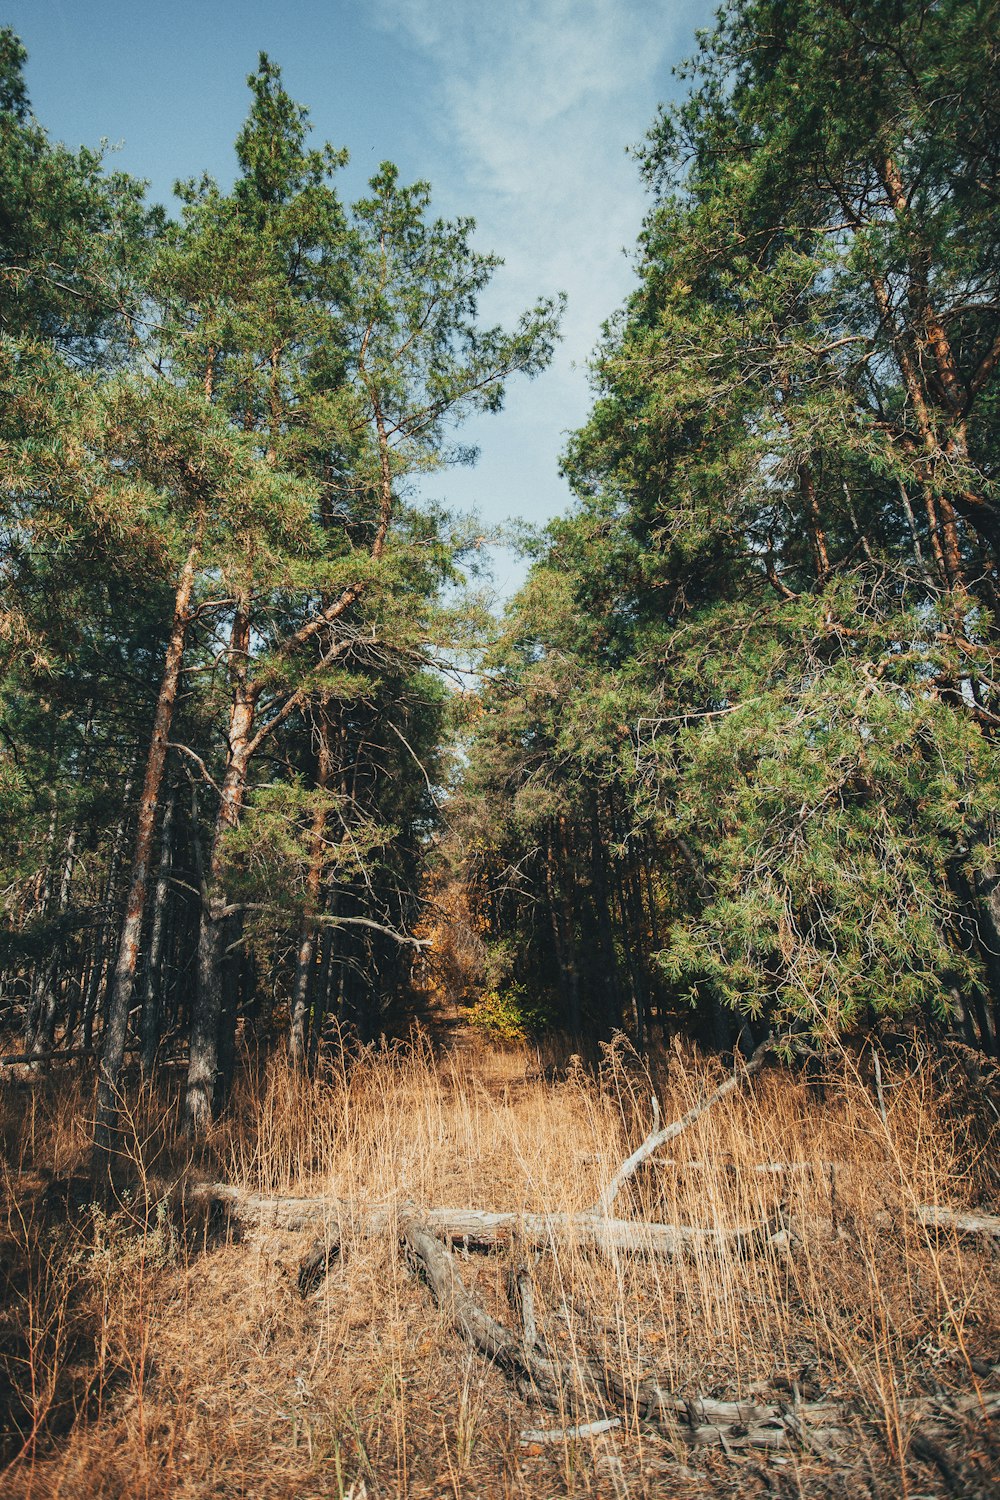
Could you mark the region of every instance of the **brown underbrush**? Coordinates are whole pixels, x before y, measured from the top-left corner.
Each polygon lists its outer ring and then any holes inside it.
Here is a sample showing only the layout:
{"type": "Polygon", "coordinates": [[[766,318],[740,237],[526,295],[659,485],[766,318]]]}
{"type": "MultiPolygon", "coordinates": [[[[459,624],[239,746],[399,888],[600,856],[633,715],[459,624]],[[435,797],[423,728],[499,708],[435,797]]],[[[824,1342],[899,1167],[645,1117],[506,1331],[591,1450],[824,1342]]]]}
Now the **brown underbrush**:
{"type": "Polygon", "coordinates": [[[835,1441],[768,1448],[692,1441],[694,1425],[654,1425],[625,1400],[612,1431],[575,1436],[570,1414],[543,1410],[525,1387],[463,1340],[401,1249],[394,1221],[380,1233],[346,1232],[326,1274],[301,1287],[299,1269],[317,1230],[288,1231],[182,1189],[217,1179],[260,1195],[317,1198],[358,1224],[377,1206],[448,1206],[576,1216],[586,1211],[649,1127],[653,1087],[665,1119],[678,1117],[723,1078],[721,1063],[675,1047],[646,1067],[623,1042],[606,1048],[598,1067],[543,1068],[536,1053],[465,1047],[440,1056],[419,1036],[409,1044],[340,1055],[316,1079],[297,1079],[277,1063],[245,1069],[228,1113],[197,1157],[177,1137],[170,1097],[149,1092],[129,1111],[116,1193],[96,1195],[86,1169],[91,1086],[78,1078],[9,1081],[0,1096],[6,1153],[0,1221],[0,1415],[5,1427],[0,1493],[13,1498],[336,1497],[839,1495],[995,1494],[998,1452],[988,1398],[1000,1388],[1000,1247],[993,1236],[926,1222],[926,1207],[995,1211],[997,1118],[988,1080],[913,1054],[881,1066],[877,1081],[847,1052],[810,1080],[773,1065],[704,1114],[630,1178],[614,1207],[620,1217],[717,1229],[782,1224],[756,1251],[695,1246],[680,1259],[595,1251],[567,1232],[529,1254],[519,1244],[457,1260],[464,1283],[501,1322],[513,1321],[505,1290],[512,1267],[528,1267],[542,1340],[567,1365],[577,1356],[610,1372],[624,1392],[651,1372],[678,1398],[781,1402],[791,1411],[822,1401],[838,1413],[835,1441]]]}

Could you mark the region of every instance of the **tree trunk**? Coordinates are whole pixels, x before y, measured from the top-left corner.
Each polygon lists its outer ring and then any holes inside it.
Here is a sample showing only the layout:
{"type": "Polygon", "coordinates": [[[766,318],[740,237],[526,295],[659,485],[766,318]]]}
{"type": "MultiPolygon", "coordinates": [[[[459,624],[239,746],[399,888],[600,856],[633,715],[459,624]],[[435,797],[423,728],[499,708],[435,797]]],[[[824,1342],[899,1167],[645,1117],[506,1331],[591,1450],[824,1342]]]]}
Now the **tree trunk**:
{"type": "Polygon", "coordinates": [[[248,964],[245,949],[241,946],[243,918],[241,913],[225,922],[225,948],[221,957],[221,993],[215,1087],[213,1095],[213,1113],[217,1114],[225,1107],[235,1074],[236,1036],[240,1007],[245,995],[248,972],[251,984],[255,982],[253,970],[248,964]]]}
{"type": "Polygon", "coordinates": [[[161,1031],[161,987],[160,968],[162,961],[169,882],[173,859],[172,838],[176,801],[176,789],[172,789],[166,803],[161,832],[161,856],[154,898],[153,915],[146,969],[141,1026],[141,1065],[144,1075],[149,1075],[154,1064],[161,1031]]]}
{"type": "Polygon", "coordinates": [[[132,772],[135,762],[134,755],[122,794],[123,812],[116,825],[101,902],[102,919],[98,931],[96,949],[83,1005],[83,1046],[88,1051],[92,1048],[94,1028],[101,994],[105,983],[109,932],[117,897],[117,878],[122,856],[127,824],[127,810],[133,784],[132,772]]]}
{"type": "Polygon", "coordinates": [[[207,1131],[212,1119],[218,1052],[219,1026],[222,1007],[222,958],[224,939],[222,920],[203,909],[199,933],[196,1001],[192,1009],[187,1089],[185,1103],[185,1127],[196,1138],[203,1136],[207,1131]]]}
{"type": "MultiPolygon", "coordinates": [[[[33,1050],[39,1052],[49,1052],[53,1049],[55,1032],[58,1016],[58,987],[62,937],[55,944],[52,956],[49,961],[41,1011],[33,1050]]],[[[70,830],[67,842],[57,901],[57,913],[61,916],[65,914],[69,904],[69,898],[76,858],[77,831],[75,827],[70,830]]]]}
{"type": "Polygon", "coordinates": [[[572,1024],[572,1014],[573,1008],[568,966],[566,959],[564,937],[560,924],[560,910],[556,892],[556,881],[553,873],[555,861],[552,839],[546,845],[545,861],[546,903],[552,935],[553,952],[556,960],[559,989],[562,999],[565,1027],[574,1034],[572,1024]]]}
{"type": "Polygon", "coordinates": [[[622,1009],[620,980],[609,897],[605,846],[602,834],[597,797],[595,793],[591,798],[590,814],[591,820],[591,875],[597,913],[600,944],[603,955],[603,981],[606,997],[601,1008],[608,1019],[610,1032],[621,1025],[622,1009]]]}
{"type": "MultiPolygon", "coordinates": [[[[254,684],[250,677],[251,629],[249,593],[244,593],[237,602],[229,651],[234,697],[229,729],[227,763],[203,899],[199,938],[198,985],[192,1019],[188,1085],[184,1112],[187,1131],[196,1138],[205,1132],[211,1119],[218,1063],[219,1030],[223,995],[222,963],[226,952],[226,907],[223,879],[222,847],[225,834],[238,823],[246,793],[248,770],[253,755],[274,731],[310,699],[309,682],[300,683],[255,731],[257,703],[263,684],[254,684]]],[[[376,561],[382,556],[392,515],[392,478],[390,448],[382,411],[373,391],[381,470],[379,521],[369,554],[376,561]]],[[[277,654],[290,652],[326,630],[361,598],[366,584],[361,580],[345,588],[336,599],[282,641],[277,654]]],[[[343,647],[343,642],[324,653],[322,663],[329,663],[343,647]]]]}
{"type": "Polygon", "coordinates": [[[322,884],[327,808],[325,797],[330,777],[331,762],[330,727],[324,710],[319,735],[319,747],[316,784],[320,797],[313,815],[310,844],[310,859],[307,877],[303,922],[298,953],[291,1014],[289,1049],[292,1065],[298,1072],[305,1068],[307,1049],[307,1019],[309,1007],[309,995],[316,953],[316,916],[318,911],[322,884]]]}
{"type": "Polygon", "coordinates": [[[961,943],[982,963],[987,991],[986,996],[977,984],[968,986],[962,997],[964,1016],[974,1016],[979,1035],[979,1048],[989,1056],[999,1055],[996,1018],[1000,996],[1000,867],[991,864],[971,876],[956,862],[949,871],[949,883],[963,910],[964,918],[959,929],[961,943]]]}
{"type": "Polygon", "coordinates": [[[988,1008],[984,999],[979,1019],[984,1051],[994,1056],[1000,1056],[1000,1035],[998,1031],[998,1018],[1000,1014],[1000,866],[991,863],[974,876],[974,885],[978,923],[978,940],[988,984],[991,1004],[988,1008]]]}
{"type": "Polygon", "coordinates": [[[570,859],[564,819],[560,818],[559,823],[561,878],[557,877],[563,923],[564,943],[564,957],[569,996],[569,1031],[575,1037],[580,1036],[582,1029],[579,977],[577,958],[574,913],[567,889],[570,867],[570,859]]]}
{"type": "Polygon", "coordinates": [[[152,855],[160,789],[167,757],[167,748],[180,679],[191,598],[200,544],[200,535],[191,546],[181,574],[175,597],[173,619],[155,715],[139,809],[137,833],[123,923],[102,1048],[95,1141],[100,1150],[110,1150],[117,1115],[121,1075],[142,932],[148,873],[152,855]]]}
{"type": "MultiPolygon", "coordinates": [[[[45,999],[49,961],[40,961],[36,964],[32,978],[30,1001],[24,1033],[25,1050],[30,1052],[33,1048],[45,999]]],[[[36,903],[40,917],[44,919],[48,915],[52,893],[53,858],[57,821],[57,807],[53,805],[50,816],[46,840],[46,853],[43,879],[36,903]]]]}
{"type": "Polygon", "coordinates": [[[223,1009],[223,965],[226,953],[228,922],[224,885],[224,841],[226,833],[238,823],[245,797],[256,699],[248,682],[247,662],[251,639],[249,600],[244,595],[237,607],[230,643],[230,658],[233,665],[234,695],[229,724],[227,761],[207,869],[204,874],[198,945],[198,979],[191,1020],[189,1066],[184,1111],[185,1128],[196,1139],[205,1134],[212,1119],[217,1076],[221,1018],[223,1009]]]}
{"type": "MultiPolygon", "coordinates": [[[[326,1021],[331,1009],[331,1001],[334,984],[334,953],[333,932],[328,927],[319,937],[319,961],[313,989],[312,1020],[308,1044],[308,1062],[310,1067],[315,1067],[318,1058],[326,1021]]],[[[337,897],[335,892],[331,902],[331,914],[336,915],[337,897]]]]}

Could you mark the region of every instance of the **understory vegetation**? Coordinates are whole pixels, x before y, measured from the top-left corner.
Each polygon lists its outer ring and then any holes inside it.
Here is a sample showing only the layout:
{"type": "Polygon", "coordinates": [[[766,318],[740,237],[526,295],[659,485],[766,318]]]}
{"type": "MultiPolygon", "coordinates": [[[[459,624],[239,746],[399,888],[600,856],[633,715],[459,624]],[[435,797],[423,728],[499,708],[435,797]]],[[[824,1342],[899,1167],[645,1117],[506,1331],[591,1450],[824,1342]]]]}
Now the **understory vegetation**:
{"type": "Polygon", "coordinates": [[[462,1279],[503,1323],[511,1277],[529,1275],[539,1336],[566,1367],[592,1360],[627,1392],[653,1375],[696,1415],[659,1422],[593,1394],[582,1410],[553,1410],[462,1339],[399,1248],[396,1218],[410,1203],[569,1216],[585,1213],[648,1126],[654,1087],[666,1118],[684,1113],[722,1073],[680,1045],[643,1062],[623,1040],[602,1050],[599,1066],[470,1046],[440,1057],[426,1039],[334,1059],[308,1079],[275,1060],[239,1082],[226,1123],[193,1162],[162,1096],[142,1094],[127,1128],[128,1187],[112,1207],[93,1203],[88,1175],[87,1092],[63,1082],[8,1099],[2,1236],[7,1295],[0,1352],[8,1440],[4,1492],[12,1496],[267,1496],[808,1495],[990,1494],[995,1474],[996,1369],[1000,1328],[994,1239],[922,1222],[916,1210],[940,1203],[962,1209],[995,1192],[997,1129],[967,1058],[917,1055],[881,1074],[882,1113],[866,1067],[845,1055],[804,1081],[770,1069],[716,1106],[629,1181],[616,1210],[636,1221],[732,1229],[766,1222],[771,1238],[755,1248],[697,1242],[676,1257],[597,1251],[570,1229],[536,1252],[514,1239],[459,1261],[462,1279]],[[805,1443],[747,1446],[745,1425],[700,1429],[696,1403],[716,1399],[802,1412],[805,1443]],[[574,1437],[571,1426],[613,1412],[621,1423],[606,1434],[574,1437]],[[333,1228],[340,1252],[317,1272],[314,1241],[333,1228]],[[244,1195],[240,1205],[196,1190],[217,1176],[244,1195]],[[388,1205],[394,1213],[378,1233],[365,1229],[365,1216],[388,1205]]]}
{"type": "Polygon", "coordinates": [[[511,382],[543,374],[559,337],[562,297],[548,293],[505,328],[479,314],[500,260],[480,249],[472,219],[436,217],[430,188],[383,162],[355,203],[339,194],[346,151],[317,142],[272,59],[259,55],[230,183],[182,181],[169,212],[98,152],[58,145],[31,112],[19,39],[0,29],[0,1106],[5,1148],[0,1223],[0,1488],[13,1496],[609,1495],[988,1495],[996,1478],[1000,1343],[996,1286],[1000,1043],[1000,215],[1000,13],[994,0],[727,0],[636,155],[650,194],[629,300],[595,336],[592,412],[561,459],[574,501],[564,516],[522,536],[528,577],[499,615],[479,588],[485,528],[427,499],[443,467],[475,461],[461,423],[500,409],[511,382]]]}

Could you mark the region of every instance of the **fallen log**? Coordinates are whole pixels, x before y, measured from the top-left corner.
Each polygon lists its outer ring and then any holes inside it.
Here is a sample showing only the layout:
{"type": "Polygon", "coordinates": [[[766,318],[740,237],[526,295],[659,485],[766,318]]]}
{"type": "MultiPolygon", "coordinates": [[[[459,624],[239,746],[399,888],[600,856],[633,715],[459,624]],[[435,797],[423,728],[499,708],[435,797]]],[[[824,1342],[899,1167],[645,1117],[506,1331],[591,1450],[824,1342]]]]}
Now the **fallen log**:
{"type": "Polygon", "coordinates": [[[726,1157],[722,1157],[717,1160],[662,1158],[657,1163],[659,1169],[711,1173],[729,1172],[739,1175],[771,1177],[828,1175],[832,1172],[844,1172],[850,1170],[850,1163],[843,1161],[775,1161],[756,1163],[741,1163],[726,1157]]]}
{"type": "MultiPolygon", "coordinates": [[[[518,1241],[527,1250],[544,1251],[569,1243],[606,1255],[624,1254],[663,1258],[696,1257],[705,1255],[747,1257],[788,1247],[788,1229],[802,1236],[804,1226],[789,1218],[780,1207],[768,1221],[732,1229],[612,1218],[596,1212],[539,1214],[452,1207],[421,1209],[421,1218],[436,1235],[469,1250],[491,1251],[518,1241]]],[[[184,1193],[187,1203],[222,1203],[240,1220],[293,1232],[321,1227],[322,1231],[301,1262],[300,1281],[303,1291],[317,1284],[344,1241],[356,1236],[376,1236],[391,1231],[400,1211],[397,1205],[378,1205],[363,1209],[337,1198],[256,1195],[227,1183],[190,1184],[184,1193]]],[[[916,1205],[910,1212],[925,1230],[952,1231],[961,1237],[1000,1240],[1000,1216],[954,1210],[940,1205],[916,1205]]]]}
{"type": "MultiPolygon", "coordinates": [[[[780,1215],[765,1223],[729,1229],[608,1218],[594,1212],[544,1214],[442,1207],[421,1210],[422,1221],[438,1235],[471,1249],[491,1249],[518,1239],[526,1248],[542,1250],[567,1241],[608,1254],[621,1253],[668,1257],[706,1253],[741,1255],[759,1252],[782,1226],[780,1215]]],[[[324,1197],[310,1198],[257,1195],[227,1184],[209,1183],[187,1188],[187,1202],[225,1203],[238,1218],[291,1231],[324,1225],[323,1241],[328,1255],[336,1254],[342,1239],[352,1234],[377,1235],[389,1231],[397,1221],[400,1206],[380,1205],[362,1210],[340,1200],[324,1197]]]]}
{"type": "MultiPolygon", "coordinates": [[[[939,1205],[916,1204],[910,1207],[908,1213],[925,1230],[950,1231],[962,1238],[1000,1239],[1000,1216],[977,1212],[960,1211],[939,1205]]],[[[789,1213],[784,1223],[791,1233],[801,1239],[817,1235],[822,1238],[836,1237],[829,1223],[816,1219],[804,1219],[789,1213]]],[[[871,1228],[890,1231],[899,1223],[895,1215],[882,1210],[875,1210],[866,1215],[865,1222],[871,1228]]]]}
{"type": "Polygon", "coordinates": [[[918,1205],[913,1212],[923,1228],[950,1229],[963,1236],[981,1236],[1000,1239],[1000,1216],[978,1213],[956,1211],[937,1205],[918,1205]]]}
{"type": "Polygon", "coordinates": [[[520,1432],[520,1442],[527,1445],[563,1442],[601,1435],[621,1427],[622,1423],[620,1418],[610,1418],[587,1423],[574,1424],[567,1427],[552,1429],[525,1429],[520,1432]]]}
{"type": "MultiPolygon", "coordinates": [[[[461,1337],[511,1375],[528,1379],[538,1399],[573,1419],[567,1427],[526,1431],[521,1441],[547,1442],[600,1434],[615,1426],[615,1418],[607,1414],[609,1405],[674,1433],[680,1432],[697,1446],[719,1446],[730,1456],[742,1449],[769,1450],[796,1445],[836,1463],[856,1441],[858,1414],[854,1418],[830,1401],[756,1402],[724,1401],[699,1396],[688,1400],[660,1384],[656,1376],[633,1382],[577,1353],[563,1364],[554,1356],[542,1356],[527,1340],[500,1324],[465,1285],[451,1252],[424,1223],[411,1216],[400,1223],[403,1239],[423,1271],[437,1305],[461,1337]],[[578,1420],[594,1404],[604,1413],[595,1419],[578,1420]]],[[[928,1443],[947,1435],[948,1425],[975,1417],[989,1423],[1000,1409],[1000,1392],[976,1391],[949,1401],[920,1399],[900,1403],[912,1415],[911,1446],[919,1455],[921,1437],[928,1443]]]]}
{"type": "Polygon", "coordinates": [[[23,1065],[45,1064],[55,1061],[69,1060],[81,1058],[96,1058],[98,1049],[79,1047],[57,1049],[44,1052],[23,1052],[0,1056],[0,1066],[5,1067],[23,1065]]]}

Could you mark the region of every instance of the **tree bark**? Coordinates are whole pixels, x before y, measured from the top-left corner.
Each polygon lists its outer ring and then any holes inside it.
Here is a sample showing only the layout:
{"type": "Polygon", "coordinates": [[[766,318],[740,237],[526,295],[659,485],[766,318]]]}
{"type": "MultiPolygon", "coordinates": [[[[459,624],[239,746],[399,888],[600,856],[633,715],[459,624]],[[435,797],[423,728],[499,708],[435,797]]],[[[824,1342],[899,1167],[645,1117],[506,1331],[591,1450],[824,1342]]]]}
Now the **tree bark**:
{"type": "Polygon", "coordinates": [[[228,831],[237,825],[245,797],[256,699],[248,678],[248,658],[251,640],[250,607],[248,595],[238,601],[230,641],[234,693],[229,722],[227,760],[207,869],[204,873],[198,943],[197,984],[191,1020],[188,1078],[183,1117],[187,1132],[196,1139],[207,1133],[214,1111],[223,1000],[223,963],[226,951],[227,919],[224,880],[224,839],[228,831]]]}
{"type": "Polygon", "coordinates": [[[95,955],[83,1004],[83,1046],[89,1051],[93,1045],[93,1036],[100,999],[106,980],[108,952],[112,918],[117,902],[118,877],[124,848],[127,825],[127,811],[133,784],[133,775],[136,759],[133,755],[121,799],[123,811],[116,825],[100,907],[102,916],[98,932],[95,955]]]}
{"type": "Polygon", "coordinates": [[[154,719],[139,809],[137,831],[123,924],[102,1047],[95,1140],[99,1150],[110,1150],[117,1115],[121,1075],[145,909],[147,881],[152,854],[160,790],[168,752],[168,742],[179,685],[191,599],[200,548],[201,522],[185,561],[176,590],[172,623],[154,719]]]}
{"type": "MultiPolygon", "coordinates": [[[[53,1048],[59,1006],[58,995],[59,973],[62,942],[61,937],[57,942],[48,965],[41,1010],[34,1046],[35,1051],[48,1052],[53,1048]]],[[[67,840],[57,900],[57,911],[60,917],[67,911],[72,880],[76,859],[77,829],[72,827],[67,840]]]]}
{"type": "Polygon", "coordinates": [[[593,793],[590,800],[591,844],[591,875],[597,912],[600,946],[603,952],[603,971],[608,994],[604,1007],[610,1032],[621,1025],[622,1009],[620,975],[609,899],[606,850],[601,828],[597,794],[593,793]]]}
{"type": "Polygon", "coordinates": [[[143,1073],[147,1075],[152,1071],[161,1033],[161,991],[160,968],[162,961],[169,882],[173,859],[172,840],[176,801],[176,789],[172,789],[165,806],[161,834],[161,856],[154,898],[153,915],[146,969],[140,1040],[140,1060],[143,1073]]]}
{"type": "MultiPolygon", "coordinates": [[[[45,999],[49,964],[40,960],[36,965],[32,976],[31,991],[24,1036],[26,1050],[31,1051],[34,1044],[45,999]]],[[[46,853],[43,877],[36,904],[39,915],[44,919],[48,915],[52,893],[53,861],[54,845],[57,826],[57,807],[52,805],[46,839],[46,853]]]]}
{"type": "Polygon", "coordinates": [[[307,1053],[307,1020],[316,949],[316,918],[321,894],[327,814],[326,794],[330,779],[331,761],[330,729],[325,705],[321,710],[322,720],[319,729],[319,744],[316,783],[319,799],[313,816],[310,839],[310,854],[306,885],[304,914],[298,954],[291,1012],[289,1049],[292,1065],[298,1072],[305,1068],[307,1053]]]}

